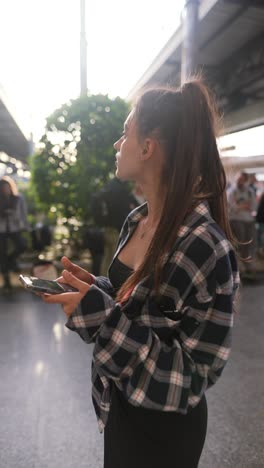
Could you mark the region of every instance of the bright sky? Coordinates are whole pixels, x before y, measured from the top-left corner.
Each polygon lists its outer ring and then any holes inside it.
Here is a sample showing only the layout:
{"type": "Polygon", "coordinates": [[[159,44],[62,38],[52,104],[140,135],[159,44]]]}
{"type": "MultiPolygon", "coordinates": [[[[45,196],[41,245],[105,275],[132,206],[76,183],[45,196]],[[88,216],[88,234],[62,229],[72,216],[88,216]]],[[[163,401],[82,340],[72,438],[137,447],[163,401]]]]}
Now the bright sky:
{"type": "MultiPolygon", "coordinates": [[[[9,97],[18,120],[28,132],[32,131],[36,142],[42,135],[46,117],[62,104],[79,95],[80,85],[79,62],[80,30],[80,0],[8,0],[1,3],[0,53],[1,67],[0,83],[9,97]]],[[[118,95],[125,97],[145,71],[179,25],[181,13],[185,0],[165,0],[158,2],[151,0],[86,0],[86,18],[88,51],[88,90],[93,93],[101,92],[113,97],[118,95]]],[[[221,146],[236,146],[236,150],[224,154],[264,154],[263,141],[263,127],[252,131],[226,136],[221,146]]]]}
{"type": "MultiPolygon", "coordinates": [[[[0,51],[1,69],[0,82],[12,102],[18,118],[32,131],[36,138],[40,136],[45,118],[63,103],[78,96],[80,87],[79,62],[80,27],[80,0],[9,0],[1,3],[0,51]]],[[[88,90],[93,93],[101,92],[113,97],[117,95],[125,97],[178,26],[184,0],[164,0],[158,3],[151,0],[135,0],[131,1],[119,0],[86,0],[86,15],[88,52],[88,90]]]]}

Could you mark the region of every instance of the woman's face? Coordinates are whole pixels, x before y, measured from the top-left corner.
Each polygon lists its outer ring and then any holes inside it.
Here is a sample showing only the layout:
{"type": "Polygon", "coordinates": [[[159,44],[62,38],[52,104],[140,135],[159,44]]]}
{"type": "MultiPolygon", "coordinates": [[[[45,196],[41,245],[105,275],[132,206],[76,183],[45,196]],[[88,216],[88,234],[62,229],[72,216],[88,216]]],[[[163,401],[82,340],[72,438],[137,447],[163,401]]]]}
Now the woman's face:
{"type": "Polygon", "coordinates": [[[139,142],[136,125],[135,118],[132,111],[129,115],[125,122],[124,126],[124,130],[122,135],[118,141],[114,143],[114,147],[117,152],[116,155],[116,177],[122,180],[138,181],[142,170],[142,161],[140,157],[142,153],[142,148],[139,142]]]}

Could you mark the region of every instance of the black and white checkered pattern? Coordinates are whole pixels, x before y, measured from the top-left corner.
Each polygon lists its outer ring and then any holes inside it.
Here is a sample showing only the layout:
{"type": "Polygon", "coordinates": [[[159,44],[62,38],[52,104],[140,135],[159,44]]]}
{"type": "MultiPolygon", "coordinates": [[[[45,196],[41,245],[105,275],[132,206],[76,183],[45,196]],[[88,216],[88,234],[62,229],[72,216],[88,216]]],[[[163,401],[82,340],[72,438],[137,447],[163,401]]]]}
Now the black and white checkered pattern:
{"type": "MultiPolygon", "coordinates": [[[[174,249],[164,258],[163,278],[158,297],[154,291],[152,275],[141,281],[134,290],[126,304],[122,305],[115,302],[113,288],[108,278],[98,277],[79,306],[73,313],[67,323],[67,327],[77,332],[86,343],[94,342],[93,365],[93,401],[99,424],[100,431],[105,427],[110,406],[111,394],[111,386],[114,381],[131,404],[161,411],[175,411],[184,414],[199,402],[205,390],[217,381],[224,367],[230,352],[231,331],[233,323],[233,306],[235,293],[239,284],[239,278],[236,259],[233,249],[220,228],[211,217],[207,201],[199,204],[187,218],[185,224],[181,228],[174,249]]],[[[114,259],[132,234],[138,222],[146,213],[147,208],[146,204],[133,211],[129,216],[121,232],[120,240],[114,259]]]]}

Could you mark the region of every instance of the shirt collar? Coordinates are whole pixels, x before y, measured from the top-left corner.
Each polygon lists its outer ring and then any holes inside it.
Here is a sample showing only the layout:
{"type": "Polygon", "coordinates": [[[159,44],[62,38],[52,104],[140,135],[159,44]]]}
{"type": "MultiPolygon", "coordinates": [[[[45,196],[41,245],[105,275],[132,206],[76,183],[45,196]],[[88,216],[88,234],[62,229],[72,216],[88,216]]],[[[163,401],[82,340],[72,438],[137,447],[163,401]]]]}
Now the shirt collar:
{"type": "MultiPolygon", "coordinates": [[[[202,217],[209,221],[213,221],[210,211],[208,200],[204,200],[197,204],[195,208],[187,215],[183,224],[180,229],[179,234],[180,237],[185,234],[186,229],[190,229],[202,217]]],[[[146,202],[133,210],[128,216],[128,222],[131,226],[139,223],[142,218],[146,216],[148,212],[148,207],[146,202]]]]}
{"type": "Polygon", "coordinates": [[[132,225],[138,224],[141,219],[147,215],[148,211],[147,201],[145,203],[135,208],[128,216],[128,222],[131,226],[132,225]]]}

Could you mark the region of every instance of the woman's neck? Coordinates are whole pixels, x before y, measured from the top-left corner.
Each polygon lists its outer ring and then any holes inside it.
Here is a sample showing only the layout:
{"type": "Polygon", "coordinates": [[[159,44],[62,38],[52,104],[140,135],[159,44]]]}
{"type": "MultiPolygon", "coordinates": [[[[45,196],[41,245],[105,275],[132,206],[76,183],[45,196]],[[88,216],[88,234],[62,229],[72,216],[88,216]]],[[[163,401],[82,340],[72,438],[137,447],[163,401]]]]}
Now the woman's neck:
{"type": "Polygon", "coordinates": [[[155,227],[159,224],[160,219],[163,208],[163,204],[164,196],[161,195],[159,191],[154,189],[153,186],[149,186],[147,185],[143,186],[142,184],[142,190],[148,206],[148,213],[146,221],[146,225],[150,228],[155,227]]]}

